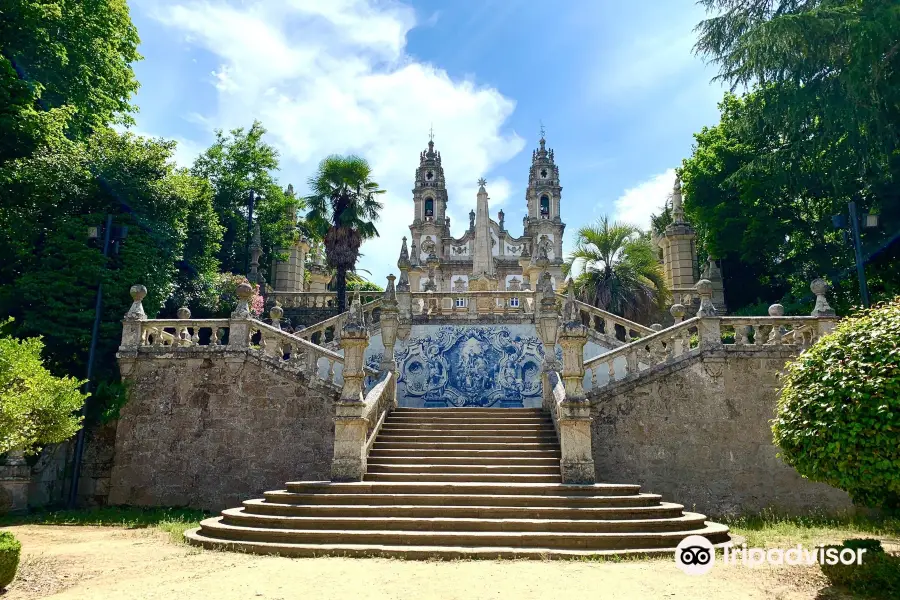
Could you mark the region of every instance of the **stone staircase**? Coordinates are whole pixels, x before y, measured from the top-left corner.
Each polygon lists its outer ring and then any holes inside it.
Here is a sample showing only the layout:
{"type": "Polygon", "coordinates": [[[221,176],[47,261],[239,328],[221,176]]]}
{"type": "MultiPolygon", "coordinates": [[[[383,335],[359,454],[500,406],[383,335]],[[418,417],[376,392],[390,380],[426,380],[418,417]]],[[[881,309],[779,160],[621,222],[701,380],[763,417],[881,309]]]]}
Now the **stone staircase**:
{"type": "Polygon", "coordinates": [[[719,546],[731,544],[727,527],[706,521],[703,515],[683,511],[682,505],[662,502],[659,495],[641,493],[638,485],[615,484],[571,485],[561,484],[559,445],[550,416],[538,409],[401,409],[390,412],[370,451],[365,480],[352,483],[314,482],[288,482],[285,490],[266,492],[264,498],[245,501],[240,508],[228,509],[185,534],[187,542],[204,547],[289,556],[341,555],[416,558],[554,558],[608,554],[670,552],[688,535],[703,535],[719,546]]]}

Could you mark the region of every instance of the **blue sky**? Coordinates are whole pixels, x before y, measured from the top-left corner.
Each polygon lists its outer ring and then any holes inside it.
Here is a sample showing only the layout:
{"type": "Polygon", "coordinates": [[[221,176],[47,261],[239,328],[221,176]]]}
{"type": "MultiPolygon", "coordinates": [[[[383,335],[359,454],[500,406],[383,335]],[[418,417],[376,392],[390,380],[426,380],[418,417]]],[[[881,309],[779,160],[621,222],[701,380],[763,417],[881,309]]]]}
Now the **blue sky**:
{"type": "Polygon", "coordinates": [[[129,0],[145,59],[135,66],[142,87],[138,95],[137,133],[179,140],[176,160],[186,165],[211,142],[214,129],[248,126],[257,118],[269,129],[268,140],[282,153],[280,181],[304,193],[308,176],[322,157],[334,152],[363,154],[373,165],[375,178],[388,191],[380,239],[364,244],[361,264],[379,284],[395,267],[400,241],[411,220],[411,188],[419,153],[426,145],[431,124],[447,173],[453,234],[462,234],[475,201],[477,178],[486,176],[494,214],[503,207],[512,233],[520,235],[529,162],[543,123],[560,167],[568,248],[578,228],[606,214],[647,227],[649,213],[661,206],[674,181],[674,169],[690,152],[693,132],[717,122],[722,86],[709,83],[716,70],[693,55],[694,29],[705,13],[690,0],[648,0],[633,2],[602,0],[443,0],[129,0]]]}

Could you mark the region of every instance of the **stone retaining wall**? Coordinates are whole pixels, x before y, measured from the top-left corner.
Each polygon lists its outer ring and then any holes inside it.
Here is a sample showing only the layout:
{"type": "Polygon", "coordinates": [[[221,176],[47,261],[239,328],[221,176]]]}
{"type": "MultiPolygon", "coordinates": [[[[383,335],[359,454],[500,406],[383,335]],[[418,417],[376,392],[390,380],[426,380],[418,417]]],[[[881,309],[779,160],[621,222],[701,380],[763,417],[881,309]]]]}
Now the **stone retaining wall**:
{"type": "Polygon", "coordinates": [[[181,506],[213,510],[237,506],[245,499],[261,496],[263,491],[281,489],[288,480],[325,480],[329,477],[333,447],[333,402],[339,394],[334,387],[280,370],[264,361],[244,353],[200,347],[196,352],[180,347],[177,353],[141,354],[119,360],[124,379],[131,384],[130,400],[120,412],[109,502],[115,504],[181,506]]]}
{"type": "Polygon", "coordinates": [[[773,418],[779,387],[778,376],[787,360],[794,356],[794,350],[770,346],[727,348],[689,357],[656,368],[654,373],[642,372],[637,380],[628,380],[591,392],[593,456],[599,481],[642,484],[644,492],[661,493],[665,499],[712,516],[757,513],[767,508],[788,514],[814,510],[837,512],[853,507],[847,495],[842,491],[804,479],[777,457],[769,422],[773,418]]]}

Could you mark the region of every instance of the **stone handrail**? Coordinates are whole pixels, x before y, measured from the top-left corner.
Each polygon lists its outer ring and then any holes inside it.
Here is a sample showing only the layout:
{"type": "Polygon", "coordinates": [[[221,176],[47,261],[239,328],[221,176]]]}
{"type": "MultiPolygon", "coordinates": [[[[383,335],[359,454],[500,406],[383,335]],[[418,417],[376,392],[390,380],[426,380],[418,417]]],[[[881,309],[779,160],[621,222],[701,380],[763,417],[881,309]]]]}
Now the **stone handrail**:
{"type": "Polygon", "coordinates": [[[202,345],[216,346],[224,345],[223,338],[227,337],[230,325],[230,319],[155,319],[140,321],[140,328],[139,347],[186,347],[202,345]]]}
{"type": "Polygon", "coordinates": [[[593,389],[614,383],[617,380],[639,372],[643,364],[644,368],[672,360],[685,354],[696,350],[699,345],[699,340],[692,346],[692,334],[697,332],[701,319],[696,317],[658,332],[651,334],[584,362],[584,369],[590,373],[588,389],[593,389]],[[623,377],[617,377],[620,372],[623,377]]]}
{"type": "Polygon", "coordinates": [[[815,317],[723,317],[719,319],[723,337],[733,333],[733,341],[723,339],[723,343],[738,345],[778,345],[782,344],[798,346],[803,348],[807,347],[816,341],[820,335],[819,323],[830,321],[815,317]]]}
{"type": "MultiPolygon", "coordinates": [[[[349,314],[349,310],[335,316],[295,332],[294,336],[322,346],[329,345],[338,345],[340,338],[340,332],[349,314]]],[[[360,306],[367,322],[371,324],[378,320],[378,312],[382,304],[382,299],[378,298],[360,306]]]]}
{"type": "Polygon", "coordinates": [[[390,410],[394,407],[396,384],[396,375],[390,371],[384,371],[377,382],[365,396],[365,405],[363,416],[369,423],[365,450],[367,457],[377,436],[390,410]]]}
{"type": "Polygon", "coordinates": [[[699,301],[700,296],[695,287],[688,287],[684,288],[672,288],[670,292],[674,303],[689,306],[693,305],[695,301],[699,301]]]}
{"type": "MultiPolygon", "coordinates": [[[[629,320],[578,300],[573,300],[582,322],[588,329],[622,341],[628,342],[655,332],[651,328],[629,320]],[[624,338],[619,338],[617,333],[616,326],[621,327],[624,332],[624,338]]],[[[557,291],[557,296],[565,302],[568,298],[557,291]]]]}
{"type": "Polygon", "coordinates": [[[535,292],[530,290],[514,291],[504,290],[492,291],[438,292],[411,292],[411,308],[412,316],[490,315],[507,315],[511,316],[531,314],[535,313],[535,292]],[[464,299],[462,306],[457,306],[457,299],[464,299]]]}
{"type": "MultiPolygon", "coordinates": [[[[257,352],[270,359],[282,360],[290,365],[301,366],[303,370],[312,377],[337,385],[342,382],[337,367],[343,370],[344,360],[343,356],[306,340],[287,333],[278,328],[256,320],[250,320],[250,352],[257,352]]],[[[378,376],[378,371],[364,366],[364,374],[370,379],[378,376]]]]}
{"type": "Polygon", "coordinates": [[[337,292],[291,292],[274,290],[268,294],[268,298],[273,300],[284,308],[332,308],[337,306],[337,292]]]}

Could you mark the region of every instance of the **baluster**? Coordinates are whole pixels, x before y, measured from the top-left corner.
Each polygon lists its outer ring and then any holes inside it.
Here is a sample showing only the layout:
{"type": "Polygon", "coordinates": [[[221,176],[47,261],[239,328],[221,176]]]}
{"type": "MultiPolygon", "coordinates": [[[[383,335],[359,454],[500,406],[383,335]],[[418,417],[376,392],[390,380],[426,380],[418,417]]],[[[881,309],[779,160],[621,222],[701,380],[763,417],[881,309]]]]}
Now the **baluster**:
{"type": "Polygon", "coordinates": [[[327,379],[329,383],[335,383],[335,360],[330,358],[328,360],[329,366],[328,375],[328,379],[327,379]]]}
{"type": "Polygon", "coordinates": [[[610,318],[604,318],[604,334],[611,337],[615,338],[615,328],[614,324],[610,318]]]}
{"type": "Polygon", "coordinates": [[[746,339],[746,327],[740,324],[736,324],[733,329],[734,329],[734,333],[735,345],[741,346],[745,345],[746,339]]]}
{"type": "Polygon", "coordinates": [[[212,326],[211,328],[210,345],[214,346],[219,344],[219,340],[218,331],[218,327],[212,326]]]}
{"type": "Polygon", "coordinates": [[[607,362],[608,376],[608,385],[613,383],[616,379],[615,372],[614,360],[610,360],[607,362]]]}
{"type": "Polygon", "coordinates": [[[148,336],[149,330],[142,324],[141,328],[140,341],[140,346],[148,346],[148,336]]]}
{"type": "Polygon", "coordinates": [[[305,355],[307,363],[307,371],[312,373],[312,377],[315,379],[319,379],[318,370],[318,357],[312,348],[305,348],[305,355]]]}
{"type": "Polygon", "coordinates": [[[157,326],[154,330],[154,346],[163,346],[163,328],[157,326]]]}
{"type": "Polygon", "coordinates": [[[591,385],[592,389],[597,388],[598,384],[597,379],[598,379],[597,374],[599,369],[599,365],[598,365],[591,368],[591,385]]]}
{"type": "Polygon", "coordinates": [[[199,343],[199,327],[193,327],[192,329],[192,333],[190,339],[192,345],[198,345],[199,343]]]}

